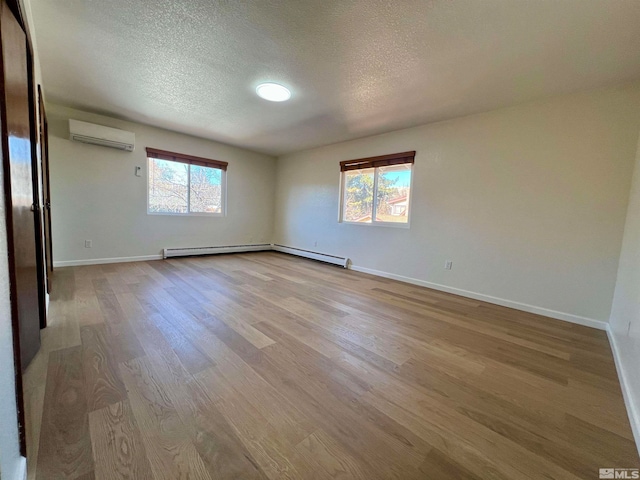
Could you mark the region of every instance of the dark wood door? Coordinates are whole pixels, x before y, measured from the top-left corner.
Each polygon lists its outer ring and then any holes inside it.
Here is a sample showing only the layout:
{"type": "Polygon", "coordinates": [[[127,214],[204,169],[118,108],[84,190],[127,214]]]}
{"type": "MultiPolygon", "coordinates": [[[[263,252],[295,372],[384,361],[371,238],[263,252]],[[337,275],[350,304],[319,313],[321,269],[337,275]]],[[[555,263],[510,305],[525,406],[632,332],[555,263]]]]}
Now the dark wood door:
{"type": "Polygon", "coordinates": [[[23,372],[40,348],[40,317],[36,230],[36,209],[34,201],[31,127],[30,116],[27,41],[25,34],[7,3],[3,0],[0,15],[0,28],[2,75],[2,89],[0,97],[2,101],[2,149],[9,257],[12,303],[18,326],[21,367],[23,372]]]}
{"type": "Polygon", "coordinates": [[[46,275],[46,284],[47,292],[50,293],[53,273],[53,258],[52,247],[51,224],[51,204],[50,193],[49,170],[48,143],[48,126],[41,86],[38,84],[38,101],[40,122],[39,123],[41,171],[42,171],[42,181],[43,197],[44,203],[42,212],[44,228],[44,240],[46,275]]]}

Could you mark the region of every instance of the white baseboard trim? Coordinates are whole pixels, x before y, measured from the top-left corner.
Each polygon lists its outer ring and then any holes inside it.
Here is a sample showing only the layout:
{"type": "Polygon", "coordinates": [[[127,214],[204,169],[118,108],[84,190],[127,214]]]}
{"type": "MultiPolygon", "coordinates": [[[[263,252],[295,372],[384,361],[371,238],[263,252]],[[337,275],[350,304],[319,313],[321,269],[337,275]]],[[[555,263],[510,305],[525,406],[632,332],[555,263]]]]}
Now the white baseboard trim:
{"type": "Polygon", "coordinates": [[[598,320],[527,304],[491,296],[422,280],[358,266],[351,264],[350,269],[356,271],[399,281],[429,288],[436,290],[454,294],[469,298],[532,313],[602,330],[607,330],[608,323],[603,321],[598,320]]]}
{"type": "Polygon", "coordinates": [[[124,263],[140,261],[159,260],[163,258],[163,256],[159,254],[157,255],[134,256],[130,257],[120,257],[104,258],[80,260],[60,261],[54,261],[52,265],[55,267],[80,266],[87,265],[108,264],[115,263],[124,263]]]}
{"type": "Polygon", "coordinates": [[[631,427],[635,440],[639,455],[640,455],[640,398],[633,398],[632,389],[630,385],[629,377],[618,346],[615,334],[612,332],[610,326],[606,330],[611,348],[613,353],[614,360],[620,383],[623,396],[631,427]]]}

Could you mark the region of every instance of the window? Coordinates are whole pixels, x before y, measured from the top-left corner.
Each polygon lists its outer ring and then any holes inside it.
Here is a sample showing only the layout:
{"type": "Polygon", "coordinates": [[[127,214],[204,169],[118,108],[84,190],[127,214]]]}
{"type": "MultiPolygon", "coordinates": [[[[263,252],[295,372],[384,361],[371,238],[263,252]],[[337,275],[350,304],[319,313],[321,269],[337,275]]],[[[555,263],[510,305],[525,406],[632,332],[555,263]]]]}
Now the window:
{"type": "Polygon", "coordinates": [[[388,225],[408,225],[412,169],[415,155],[415,151],[340,162],[342,180],[341,217],[341,222],[388,225]]]}
{"type": "Polygon", "coordinates": [[[194,215],[223,215],[225,211],[226,170],[228,164],[224,162],[159,150],[147,148],[148,166],[148,214],[194,215]]]}

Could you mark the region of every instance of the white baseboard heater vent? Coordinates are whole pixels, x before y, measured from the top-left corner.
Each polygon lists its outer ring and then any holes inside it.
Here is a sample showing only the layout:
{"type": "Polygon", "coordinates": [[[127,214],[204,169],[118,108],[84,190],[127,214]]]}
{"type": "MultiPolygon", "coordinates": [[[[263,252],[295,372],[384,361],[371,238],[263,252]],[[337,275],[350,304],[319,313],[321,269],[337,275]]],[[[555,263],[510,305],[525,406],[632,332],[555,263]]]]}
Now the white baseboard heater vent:
{"type": "Polygon", "coordinates": [[[286,246],[274,244],[272,247],[273,250],[281,252],[316,260],[341,266],[342,268],[348,268],[349,258],[325,254],[286,246]]]}
{"type": "Polygon", "coordinates": [[[215,246],[207,247],[168,248],[163,249],[163,258],[204,255],[212,255],[226,253],[236,253],[262,251],[267,251],[272,250],[320,261],[327,263],[338,265],[344,268],[348,268],[349,260],[348,258],[311,251],[297,248],[274,244],[251,244],[249,245],[215,246]]]}
{"type": "Polygon", "coordinates": [[[202,255],[209,255],[227,253],[235,253],[261,251],[267,251],[272,249],[271,244],[255,244],[251,245],[216,246],[208,247],[173,248],[165,248],[163,251],[163,258],[202,255]]]}

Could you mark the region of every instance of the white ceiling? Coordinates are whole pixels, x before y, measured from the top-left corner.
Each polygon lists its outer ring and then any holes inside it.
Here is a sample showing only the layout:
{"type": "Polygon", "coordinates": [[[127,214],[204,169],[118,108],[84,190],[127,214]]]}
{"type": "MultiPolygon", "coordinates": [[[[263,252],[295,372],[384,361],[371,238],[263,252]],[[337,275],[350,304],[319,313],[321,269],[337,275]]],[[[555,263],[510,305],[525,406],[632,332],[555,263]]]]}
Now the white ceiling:
{"type": "Polygon", "coordinates": [[[640,0],[339,0],[172,0],[31,0],[46,95],[49,101],[196,135],[274,155],[501,107],[553,95],[640,79],[640,0]],[[290,102],[268,103],[255,95],[256,84],[267,80],[282,83],[293,91],[290,102]]]}

